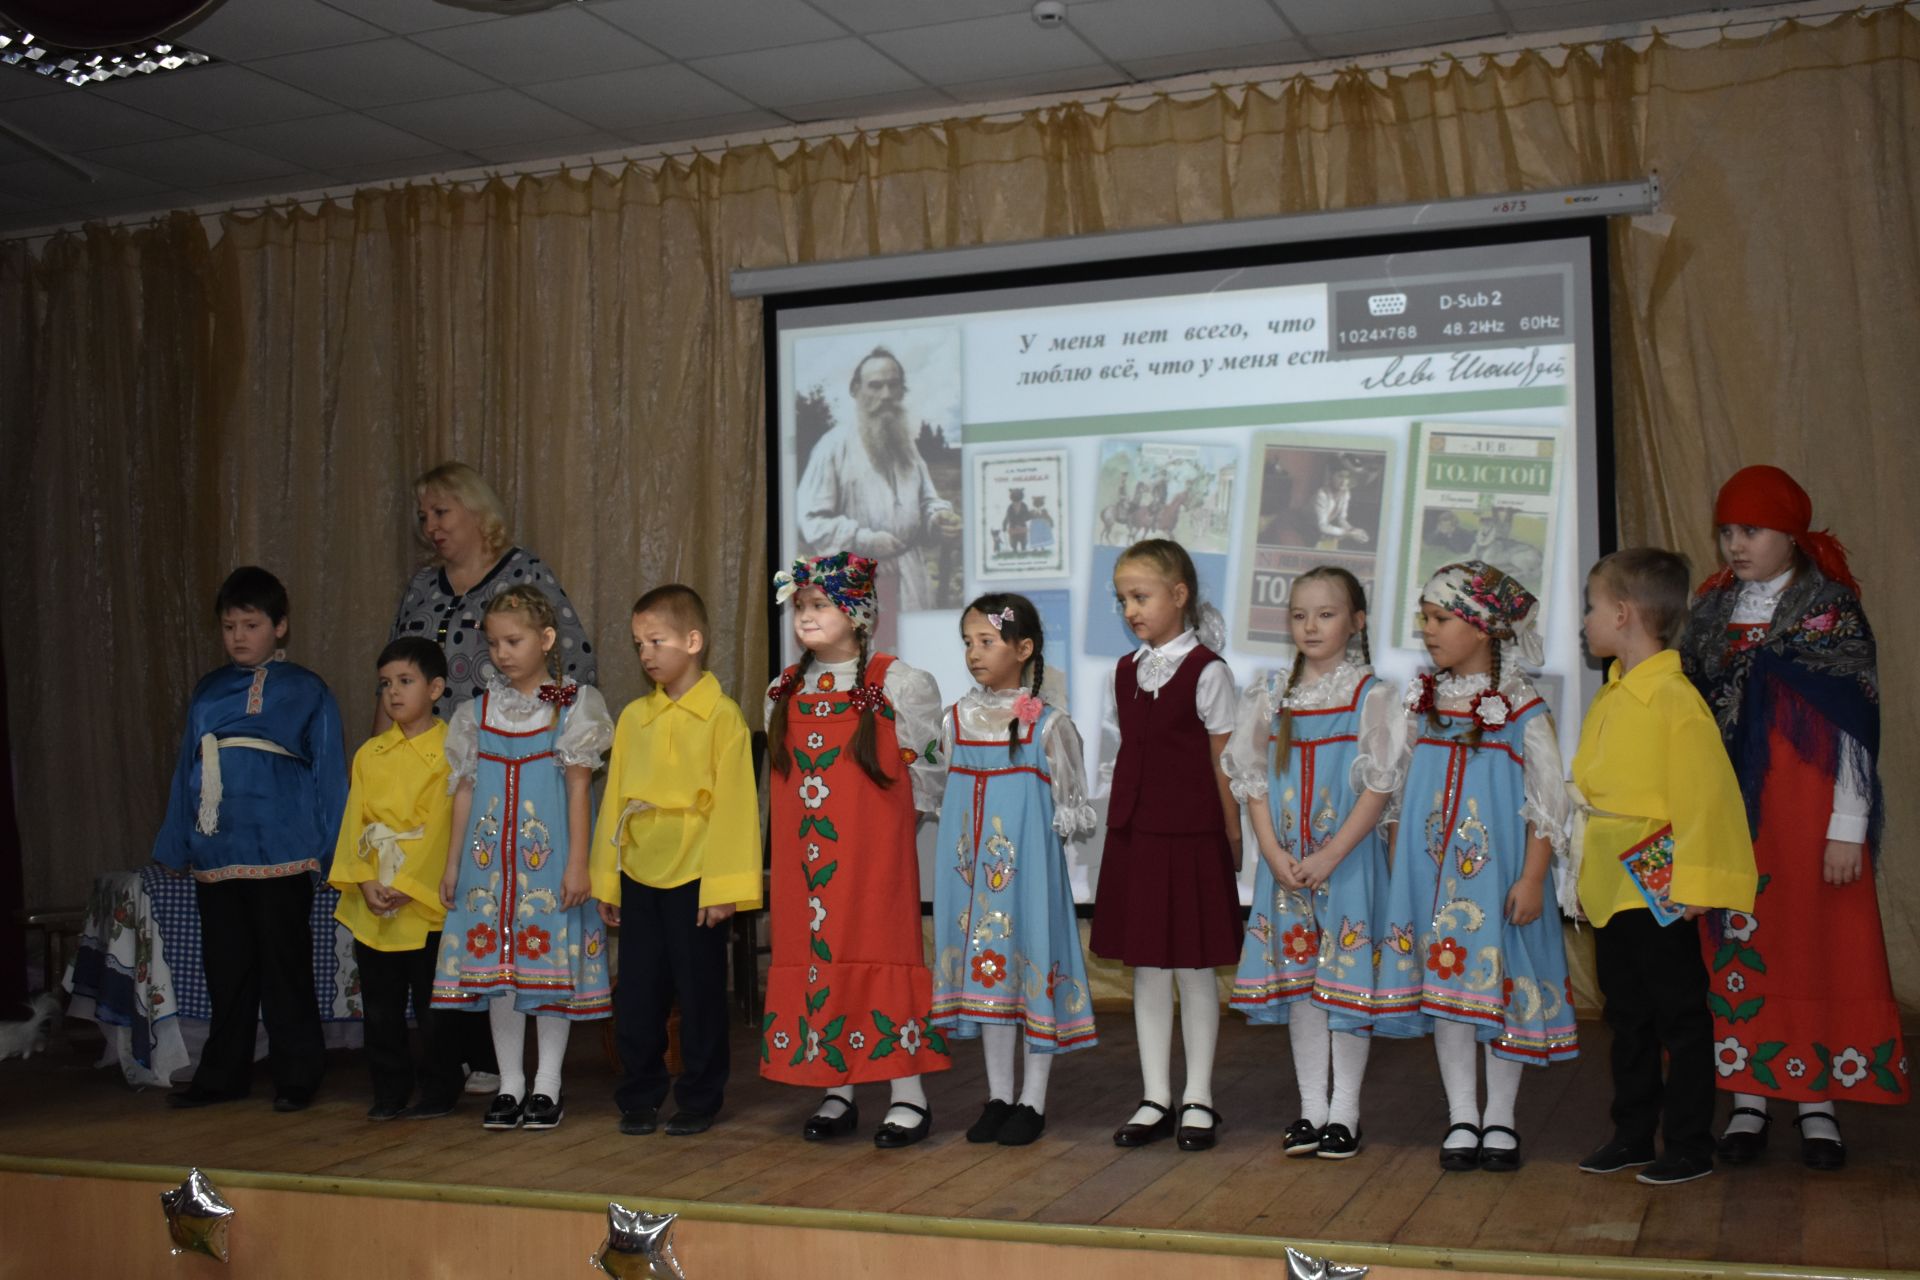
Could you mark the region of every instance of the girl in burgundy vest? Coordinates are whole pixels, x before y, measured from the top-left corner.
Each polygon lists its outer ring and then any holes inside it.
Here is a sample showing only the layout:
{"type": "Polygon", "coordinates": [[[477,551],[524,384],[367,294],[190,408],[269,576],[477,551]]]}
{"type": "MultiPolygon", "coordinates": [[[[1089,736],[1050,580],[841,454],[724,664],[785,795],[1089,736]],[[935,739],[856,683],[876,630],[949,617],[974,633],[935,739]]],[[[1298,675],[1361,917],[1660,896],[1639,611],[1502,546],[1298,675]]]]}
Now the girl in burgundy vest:
{"type": "Polygon", "coordinates": [[[1242,929],[1236,881],[1241,841],[1239,814],[1218,761],[1234,723],[1236,702],[1231,674],[1221,657],[1197,638],[1201,618],[1196,570],[1186,550],[1171,540],[1155,539],[1133,544],[1116,563],[1113,586],[1126,620],[1144,647],[1119,661],[1112,686],[1121,736],[1107,815],[1108,826],[1090,938],[1095,953],[1135,967],[1133,997],[1143,1078],[1143,1102],[1113,1138],[1122,1147],[1140,1146],[1176,1133],[1182,1149],[1211,1149],[1221,1117],[1212,1109],[1211,1076],[1221,1008],[1213,968],[1237,963],[1242,929]],[[1177,1120],[1171,1109],[1171,1040],[1175,983],[1179,989],[1187,1079],[1177,1120]]]}

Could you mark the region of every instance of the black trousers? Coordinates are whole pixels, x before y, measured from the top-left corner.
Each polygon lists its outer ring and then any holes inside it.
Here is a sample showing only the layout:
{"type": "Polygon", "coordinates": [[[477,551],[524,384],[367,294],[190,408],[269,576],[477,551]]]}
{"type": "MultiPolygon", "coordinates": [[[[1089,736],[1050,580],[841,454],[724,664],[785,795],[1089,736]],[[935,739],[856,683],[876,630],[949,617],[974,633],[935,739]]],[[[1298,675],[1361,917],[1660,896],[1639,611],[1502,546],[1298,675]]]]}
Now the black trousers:
{"type": "Polygon", "coordinates": [[[431,984],[439,950],[440,932],[429,932],[423,949],[391,951],[375,950],[356,940],[354,947],[362,985],[365,1048],[372,1077],[376,1104],[406,1105],[411,1099],[417,1078],[408,1035],[407,1005],[410,995],[426,1051],[418,1075],[421,1102],[446,1105],[457,1099],[464,1084],[459,1041],[447,1015],[430,1009],[431,984]]]}
{"type": "Polygon", "coordinates": [[[729,1011],[726,990],[729,929],[726,925],[698,926],[700,881],[665,890],[647,887],[623,875],[618,980],[614,997],[617,1043],[624,1073],[614,1098],[622,1113],[663,1104],[670,1084],[665,1062],[668,1014],[676,998],[681,1012],[680,1040],[684,1069],[672,1092],[681,1109],[713,1114],[721,1109],[730,1068],[729,1011]]]}
{"type": "Polygon", "coordinates": [[[1711,1161],[1714,1149],[1711,1126],[1715,1103],[1712,1018],[1707,1006],[1708,978],[1701,951],[1698,921],[1680,920],[1661,928],[1647,909],[1621,911],[1595,931],[1598,979],[1605,1002],[1605,1018],[1612,1032],[1611,1064],[1615,1092],[1611,1112],[1616,1137],[1634,1145],[1650,1145],[1659,1129],[1667,1152],[1711,1161]],[[1661,1058],[1663,1048],[1668,1060],[1663,1081],[1661,1058]]]}
{"type": "Polygon", "coordinates": [[[197,885],[203,963],[212,1009],[209,1033],[192,1085],[194,1092],[238,1097],[250,1091],[257,1022],[264,1022],[268,1037],[270,1070],[277,1095],[303,1099],[314,1094],[324,1073],[324,1046],[316,997],[310,915],[314,890],[312,876],[302,873],[259,880],[236,879],[197,885]]]}

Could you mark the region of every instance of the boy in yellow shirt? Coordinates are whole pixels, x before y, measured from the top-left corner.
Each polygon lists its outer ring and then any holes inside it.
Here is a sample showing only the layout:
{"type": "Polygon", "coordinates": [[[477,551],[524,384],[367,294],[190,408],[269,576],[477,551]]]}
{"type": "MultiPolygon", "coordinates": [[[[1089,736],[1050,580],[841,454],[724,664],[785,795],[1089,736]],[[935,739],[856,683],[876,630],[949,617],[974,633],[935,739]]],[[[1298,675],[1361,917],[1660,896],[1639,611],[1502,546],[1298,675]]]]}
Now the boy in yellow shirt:
{"type": "Polygon", "coordinates": [[[1597,971],[1612,1039],[1614,1136],[1580,1163],[1583,1172],[1605,1173],[1644,1165],[1639,1182],[1670,1186],[1713,1171],[1714,1045],[1698,919],[1709,907],[1751,911],[1758,882],[1744,803],[1712,713],[1682,670],[1675,644],[1688,617],[1689,575],[1684,559],[1663,549],[1633,548],[1604,557],[1589,574],[1584,632],[1590,654],[1615,661],[1585,720],[1571,772],[1585,826],[1576,846],[1581,913],[1595,925],[1597,971]],[[1664,1151],[1655,1159],[1655,1127],[1663,1132],[1664,1151]],[[1665,1082],[1661,1074],[1661,1049],[1669,1055],[1665,1082]]]}
{"type": "Polygon", "coordinates": [[[365,1045],[375,1092],[368,1120],[439,1117],[450,1113],[463,1085],[459,1048],[449,1017],[430,1010],[431,985],[445,914],[438,892],[448,845],[452,803],[444,747],[447,729],[433,709],[446,684],[446,656],[437,644],[419,636],[393,640],[381,653],[377,665],[379,703],[393,724],[356,751],[329,882],[342,892],[334,917],[353,934],[362,992],[365,1045]],[[426,1044],[426,1059],[418,1074],[419,1102],[407,1109],[416,1081],[408,1040],[406,1013],[409,995],[426,1044]]]}
{"type": "Polygon", "coordinates": [[[701,597],[687,586],[672,583],[649,591],[634,604],[631,637],[654,690],[624,708],[615,733],[606,789],[591,847],[592,890],[605,923],[621,927],[618,978],[614,999],[616,1034],[624,1077],[615,1090],[622,1134],[651,1134],[669,1087],[665,1059],[667,1014],[678,999],[684,1071],[673,1089],[679,1109],[664,1127],[670,1136],[692,1135],[710,1128],[722,1106],[729,1069],[726,921],[738,911],[756,909],[761,904],[763,871],[750,731],[737,705],[703,667],[709,625],[701,597]]]}

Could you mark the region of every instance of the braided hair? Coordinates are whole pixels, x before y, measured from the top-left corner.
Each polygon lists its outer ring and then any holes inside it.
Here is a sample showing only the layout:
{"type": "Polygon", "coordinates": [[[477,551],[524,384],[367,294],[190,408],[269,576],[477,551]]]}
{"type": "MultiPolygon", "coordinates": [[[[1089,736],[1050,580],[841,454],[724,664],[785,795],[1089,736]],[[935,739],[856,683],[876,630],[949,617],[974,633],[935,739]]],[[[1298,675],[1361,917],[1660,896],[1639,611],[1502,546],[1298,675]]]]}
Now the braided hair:
{"type": "MultiPolygon", "coordinates": [[[[874,783],[882,789],[891,787],[897,779],[887,773],[878,757],[877,746],[877,712],[870,705],[860,710],[858,723],[850,745],[854,760],[874,783]]],[[[867,628],[857,628],[856,633],[859,639],[859,649],[855,677],[855,684],[864,683],[869,664],[871,635],[867,628]]]]}
{"type": "MultiPolygon", "coordinates": [[[[1273,769],[1276,777],[1284,776],[1290,763],[1292,712],[1285,704],[1304,673],[1306,656],[1298,650],[1280,699],[1273,757],[1273,769]]],[[[1340,583],[1347,596],[1350,610],[1356,614],[1365,614],[1367,601],[1363,586],[1353,574],[1344,568],[1332,565],[1321,565],[1313,568],[1295,578],[1290,594],[1303,583],[1311,581],[1334,581],[1340,583]]],[[[1358,632],[1363,660],[1367,665],[1371,666],[1371,654],[1367,628],[1363,622],[1358,632]]]]}
{"type": "Polygon", "coordinates": [[[558,684],[561,671],[556,610],[550,600],[537,587],[522,585],[507,588],[490,599],[486,604],[482,621],[497,614],[519,614],[534,631],[554,631],[556,642],[544,650],[544,661],[552,681],[558,684]]]}
{"type": "Polygon", "coordinates": [[[769,760],[774,770],[784,778],[789,775],[793,762],[787,734],[787,723],[794,690],[804,687],[807,674],[816,660],[811,649],[803,649],[799,662],[793,670],[793,685],[775,697],[768,723],[768,744],[769,760]]]}
{"type": "MultiPolygon", "coordinates": [[[[1013,593],[990,592],[979,596],[962,611],[961,622],[963,638],[967,614],[978,613],[984,619],[998,619],[997,630],[1002,641],[1016,648],[1021,641],[1032,641],[1033,652],[1022,664],[1020,685],[1028,686],[1032,698],[1040,699],[1045,671],[1043,626],[1037,609],[1027,597],[1013,593]]],[[[1009,757],[1016,753],[1021,739],[1022,725],[1017,717],[1009,723],[1008,736],[1009,757]]]]}

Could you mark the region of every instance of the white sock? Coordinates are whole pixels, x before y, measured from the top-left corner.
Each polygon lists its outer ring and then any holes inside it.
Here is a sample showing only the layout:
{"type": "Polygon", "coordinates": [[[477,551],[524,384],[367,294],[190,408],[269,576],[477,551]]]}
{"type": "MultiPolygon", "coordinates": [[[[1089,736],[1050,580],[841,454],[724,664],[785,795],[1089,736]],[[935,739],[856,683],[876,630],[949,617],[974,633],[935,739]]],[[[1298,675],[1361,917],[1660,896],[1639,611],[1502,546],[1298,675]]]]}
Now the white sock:
{"type": "Polygon", "coordinates": [[[1833,1102],[1799,1104],[1798,1109],[1800,1134],[1805,1138],[1839,1141],[1841,1137],[1833,1102]]]}
{"type": "Polygon", "coordinates": [[[985,1065],[991,1099],[1012,1103],[1014,1096],[1015,1064],[1015,1051],[1020,1032],[1017,1026],[988,1025],[982,1028],[982,1036],[985,1065]]]}
{"type": "Polygon", "coordinates": [[[1322,1127],[1329,1122],[1328,1072],[1329,1068],[1329,1024],[1327,1012],[1309,1000],[1296,1001],[1289,1010],[1288,1033],[1300,1096],[1300,1116],[1316,1128],[1322,1127]]]}
{"type": "MultiPolygon", "coordinates": [[[[1143,1083],[1142,1098],[1165,1107],[1171,1105],[1171,1048],[1173,1013],[1173,971],[1162,967],[1135,967],[1133,978],[1133,997],[1138,1049],[1143,1083]]],[[[1129,1123],[1151,1125],[1162,1119],[1162,1112],[1143,1106],[1134,1113],[1129,1123]]]]}
{"type": "Polygon", "coordinates": [[[509,994],[493,997],[488,1006],[489,1025],[500,1076],[498,1092],[525,1101],[526,1079],[524,1061],[526,1026],[526,1016],[515,1010],[513,997],[509,994]]]}
{"type": "Polygon", "coordinates": [[[1345,1125],[1352,1134],[1359,1135],[1360,1102],[1363,1080],[1371,1042],[1367,1037],[1345,1032],[1336,1032],[1331,1035],[1331,1050],[1333,1083],[1329,1122],[1345,1125]]]}
{"type": "MultiPolygon", "coordinates": [[[[1478,1100],[1478,1057],[1475,1030],[1471,1025],[1446,1019],[1435,1019],[1432,1037],[1448,1105],[1449,1124],[1468,1124],[1478,1128],[1481,1122],[1478,1100]]],[[[1442,1147],[1473,1149],[1478,1141],[1464,1130],[1448,1134],[1442,1147]]]]}
{"type": "MultiPolygon", "coordinates": [[[[1517,1097],[1525,1064],[1496,1056],[1490,1043],[1485,1046],[1486,1104],[1483,1119],[1483,1128],[1490,1126],[1516,1127],[1516,1111],[1517,1097]]],[[[1483,1135],[1483,1147],[1494,1150],[1511,1150],[1517,1145],[1514,1139],[1501,1133],[1483,1135]]]]}
{"type": "MultiPolygon", "coordinates": [[[[1736,1114],[1732,1116],[1724,1131],[1726,1135],[1759,1133],[1767,1123],[1760,1117],[1736,1114]]],[[[1767,1108],[1768,1099],[1764,1096],[1735,1093],[1733,1103],[1735,1108],[1749,1107],[1764,1113],[1767,1108]]]]}
{"type": "MultiPolygon", "coordinates": [[[[1173,971],[1179,989],[1181,1026],[1186,1069],[1186,1081],[1181,1102],[1212,1106],[1211,1080],[1220,1024],[1220,1003],[1215,974],[1211,969],[1178,969],[1173,971]]],[[[1183,1114],[1179,1123],[1195,1128],[1211,1128],[1215,1121],[1208,1112],[1193,1111],[1183,1114]]]]}
{"type": "Polygon", "coordinates": [[[854,1091],[852,1086],[837,1086],[826,1091],[826,1095],[815,1114],[826,1119],[836,1119],[852,1108],[854,1091]],[[842,1104],[835,1108],[832,1103],[842,1104]]]}
{"type": "Polygon", "coordinates": [[[572,1023],[567,1019],[555,1017],[540,1017],[535,1020],[538,1054],[533,1093],[544,1095],[557,1101],[562,1097],[562,1072],[572,1023]]]}
{"type": "Polygon", "coordinates": [[[907,1109],[900,1104],[911,1104],[925,1110],[927,1106],[927,1098],[921,1076],[914,1076],[894,1079],[891,1083],[890,1107],[883,1121],[904,1128],[916,1128],[926,1119],[921,1113],[907,1109]]]}
{"type": "Polygon", "coordinates": [[[1024,1076],[1019,1102],[1044,1116],[1051,1068],[1056,1055],[1036,1052],[1029,1048],[1023,1054],[1023,1068],[1024,1076]]]}

